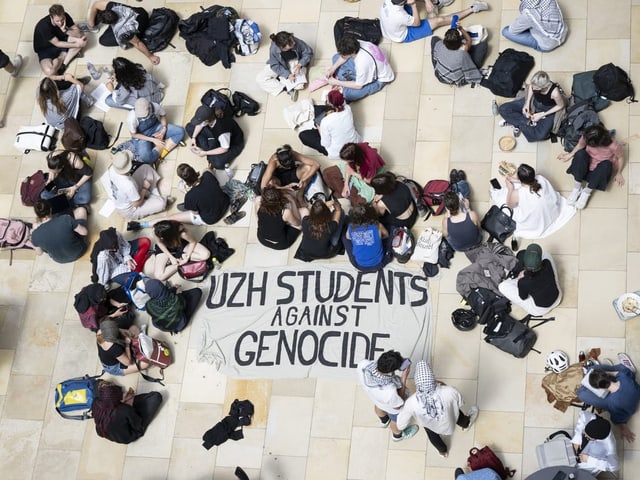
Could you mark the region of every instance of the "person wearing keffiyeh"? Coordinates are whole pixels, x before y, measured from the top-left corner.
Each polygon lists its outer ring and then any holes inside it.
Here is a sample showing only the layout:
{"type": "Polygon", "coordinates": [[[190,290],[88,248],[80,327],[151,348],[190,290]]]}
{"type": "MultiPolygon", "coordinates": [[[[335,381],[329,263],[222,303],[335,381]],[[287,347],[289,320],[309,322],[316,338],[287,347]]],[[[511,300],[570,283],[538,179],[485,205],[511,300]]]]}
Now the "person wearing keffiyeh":
{"type": "Polygon", "coordinates": [[[565,22],[557,0],[522,0],[519,8],[520,14],[511,25],[506,26],[502,31],[504,37],[516,43],[530,47],[542,52],[550,51],[561,45],[566,39],[568,28],[565,22]]]}
{"type": "Polygon", "coordinates": [[[396,419],[406,397],[406,383],[410,369],[409,365],[403,370],[400,377],[394,373],[403,366],[405,360],[400,353],[390,350],[382,354],[377,361],[365,359],[358,364],[357,370],[360,381],[367,395],[374,404],[374,410],[380,421],[380,426],[384,428],[390,426],[393,433],[393,441],[399,441],[413,437],[419,428],[415,425],[406,426],[401,430],[396,425],[396,419]]]}
{"type": "Polygon", "coordinates": [[[424,428],[431,443],[443,457],[448,457],[448,449],[440,435],[451,435],[454,431],[456,424],[466,431],[473,424],[478,414],[478,408],[474,406],[469,409],[469,415],[464,414],[460,408],[464,403],[460,392],[453,387],[437,381],[430,365],[425,361],[419,361],[416,366],[414,379],[417,391],[407,399],[400,411],[397,418],[398,428],[403,428],[411,422],[412,416],[424,428]]]}

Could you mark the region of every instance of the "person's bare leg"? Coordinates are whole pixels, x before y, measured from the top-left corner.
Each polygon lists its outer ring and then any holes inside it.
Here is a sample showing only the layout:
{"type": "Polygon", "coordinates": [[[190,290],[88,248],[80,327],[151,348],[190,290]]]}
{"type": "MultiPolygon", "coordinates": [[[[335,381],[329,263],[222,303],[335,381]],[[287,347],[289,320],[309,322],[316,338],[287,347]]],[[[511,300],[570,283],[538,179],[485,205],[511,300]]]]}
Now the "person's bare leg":
{"type": "Polygon", "coordinates": [[[62,64],[64,59],[64,52],[57,57],[53,59],[44,59],[40,61],[41,71],[47,76],[56,75],[58,70],[62,64]]]}
{"type": "Polygon", "coordinates": [[[463,19],[474,13],[474,9],[472,7],[468,7],[462,11],[440,16],[432,17],[434,18],[427,19],[430,25],[432,30],[434,30],[437,28],[445,26],[450,26],[454,15],[457,15],[459,20],[463,19]]]}

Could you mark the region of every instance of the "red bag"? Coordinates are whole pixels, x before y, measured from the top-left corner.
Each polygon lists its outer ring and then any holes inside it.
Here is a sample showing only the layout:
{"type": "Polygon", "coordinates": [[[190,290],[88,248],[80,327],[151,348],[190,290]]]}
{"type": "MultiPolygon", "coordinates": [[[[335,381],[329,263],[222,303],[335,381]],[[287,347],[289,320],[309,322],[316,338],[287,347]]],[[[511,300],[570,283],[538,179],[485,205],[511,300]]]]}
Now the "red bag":
{"type": "Polygon", "coordinates": [[[430,180],[425,186],[422,193],[422,197],[427,206],[429,213],[426,218],[428,218],[431,214],[435,215],[439,215],[443,213],[445,207],[443,201],[445,193],[451,191],[451,184],[446,180],[430,180]]]}
{"type": "Polygon", "coordinates": [[[509,469],[504,466],[502,462],[491,449],[490,447],[486,446],[481,449],[473,448],[469,451],[468,464],[472,471],[479,470],[485,468],[489,468],[496,472],[503,480],[514,476],[516,469],[509,469]]]}
{"type": "Polygon", "coordinates": [[[23,205],[28,206],[34,206],[35,201],[39,199],[42,192],[47,184],[47,179],[48,175],[45,175],[42,170],[39,170],[26,178],[22,183],[20,189],[21,200],[23,205]]]}
{"type": "Polygon", "coordinates": [[[202,282],[213,268],[211,262],[207,260],[203,260],[201,261],[189,262],[178,267],[178,273],[183,279],[198,283],[202,282]]]}

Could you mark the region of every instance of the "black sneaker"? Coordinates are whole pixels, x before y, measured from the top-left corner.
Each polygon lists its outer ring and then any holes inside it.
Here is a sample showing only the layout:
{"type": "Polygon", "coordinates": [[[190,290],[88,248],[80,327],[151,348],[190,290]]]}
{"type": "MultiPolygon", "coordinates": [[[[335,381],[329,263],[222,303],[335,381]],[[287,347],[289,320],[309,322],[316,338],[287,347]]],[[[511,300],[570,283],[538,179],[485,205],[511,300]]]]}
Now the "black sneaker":
{"type": "Polygon", "coordinates": [[[454,185],[455,184],[459,181],[459,174],[458,170],[454,169],[453,168],[450,172],[450,184],[454,185]]]}
{"type": "Polygon", "coordinates": [[[77,79],[84,85],[87,85],[91,80],[91,76],[84,76],[77,79]]]}
{"type": "Polygon", "coordinates": [[[56,72],[57,75],[64,75],[68,66],[69,65],[67,65],[63,63],[58,69],[56,72]]]}
{"type": "Polygon", "coordinates": [[[177,210],[181,211],[185,211],[187,210],[184,203],[180,203],[176,205],[177,210]]]}
{"type": "Polygon", "coordinates": [[[228,216],[224,219],[225,224],[230,225],[234,224],[235,223],[246,216],[246,212],[238,210],[228,216]]]}
{"type": "Polygon", "coordinates": [[[459,467],[455,469],[454,475],[454,479],[457,479],[459,476],[464,475],[464,470],[461,468],[459,467]]]}
{"type": "Polygon", "coordinates": [[[138,231],[142,229],[140,222],[135,221],[131,221],[127,223],[127,231],[138,231]]]}

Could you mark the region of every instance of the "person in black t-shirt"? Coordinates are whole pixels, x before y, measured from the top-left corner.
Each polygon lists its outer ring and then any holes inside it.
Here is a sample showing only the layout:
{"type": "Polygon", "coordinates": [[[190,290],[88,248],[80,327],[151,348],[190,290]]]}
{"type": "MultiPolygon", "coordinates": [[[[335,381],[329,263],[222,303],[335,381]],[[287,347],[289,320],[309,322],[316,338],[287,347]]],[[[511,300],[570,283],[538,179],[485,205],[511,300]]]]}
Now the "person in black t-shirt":
{"type": "Polygon", "coordinates": [[[70,214],[66,213],[54,217],[49,201],[39,199],[35,201],[34,210],[40,222],[33,228],[31,239],[37,254],[47,253],[51,259],[58,263],[70,263],[81,257],[87,249],[86,237],[88,233],[87,226],[87,211],[85,207],[77,207],[70,214]]]}
{"type": "Polygon", "coordinates": [[[309,209],[309,214],[302,219],[302,240],[297,252],[295,258],[305,261],[311,261],[317,259],[321,259],[330,258],[336,255],[340,250],[341,238],[345,222],[345,216],[338,201],[331,201],[326,203],[321,200],[316,200],[309,209]]]}
{"type": "Polygon", "coordinates": [[[199,174],[188,164],[182,163],[177,168],[177,175],[183,180],[185,194],[184,203],[177,204],[177,208],[181,212],[149,223],[149,227],[161,220],[173,220],[179,222],[202,226],[215,224],[222,218],[229,208],[231,203],[229,196],[224,192],[211,168],[207,168],[204,172],[199,174]]]}
{"type": "Polygon", "coordinates": [[[62,5],[54,4],[49,9],[49,15],[41,19],[35,26],[33,40],[33,47],[38,56],[41,68],[45,75],[50,76],[55,74],[62,75],[70,63],[81,51],[87,44],[87,36],[75,25],[71,16],[65,12],[62,5]]]}
{"type": "Polygon", "coordinates": [[[544,315],[559,304],[562,298],[562,294],[560,289],[555,266],[552,257],[548,254],[543,254],[541,247],[537,244],[530,244],[525,251],[518,252],[517,257],[519,261],[517,268],[522,268],[516,278],[508,279],[500,283],[498,287],[501,293],[513,303],[520,306],[528,313],[535,316],[544,315]]]}
{"type": "Polygon", "coordinates": [[[243,151],[245,143],[243,131],[230,114],[225,113],[224,105],[216,103],[212,108],[202,105],[198,107],[193,118],[185,127],[185,131],[191,137],[190,146],[193,153],[201,157],[206,157],[212,167],[219,170],[225,169],[226,165],[230,164],[243,151]]]}

